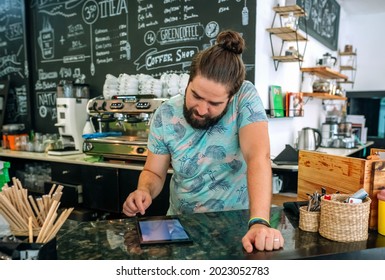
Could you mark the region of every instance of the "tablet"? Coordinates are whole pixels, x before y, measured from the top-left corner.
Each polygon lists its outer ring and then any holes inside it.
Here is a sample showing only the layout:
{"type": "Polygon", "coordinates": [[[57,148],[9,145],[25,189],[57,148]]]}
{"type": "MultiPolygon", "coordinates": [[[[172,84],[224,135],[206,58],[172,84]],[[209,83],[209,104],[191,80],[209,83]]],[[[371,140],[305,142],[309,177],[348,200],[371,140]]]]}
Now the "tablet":
{"type": "Polygon", "coordinates": [[[157,244],[178,243],[191,243],[192,239],[186,230],[185,230],[177,216],[154,216],[150,217],[137,218],[137,227],[140,243],[142,245],[153,245],[157,244]]]}

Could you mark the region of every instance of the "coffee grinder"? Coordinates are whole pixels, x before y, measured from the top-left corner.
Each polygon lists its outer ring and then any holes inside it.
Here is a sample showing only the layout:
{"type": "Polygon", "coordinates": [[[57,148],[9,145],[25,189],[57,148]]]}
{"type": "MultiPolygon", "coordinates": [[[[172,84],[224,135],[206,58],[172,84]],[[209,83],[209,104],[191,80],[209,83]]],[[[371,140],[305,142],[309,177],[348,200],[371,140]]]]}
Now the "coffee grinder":
{"type": "Polygon", "coordinates": [[[57,150],[52,150],[48,151],[48,154],[55,155],[66,155],[82,153],[82,147],[83,143],[82,132],[88,116],[87,111],[87,105],[89,98],[89,85],[87,84],[74,83],[67,81],[63,81],[57,87],[57,98],[56,102],[57,112],[57,123],[54,125],[58,128],[63,144],[63,149],[57,150]]]}

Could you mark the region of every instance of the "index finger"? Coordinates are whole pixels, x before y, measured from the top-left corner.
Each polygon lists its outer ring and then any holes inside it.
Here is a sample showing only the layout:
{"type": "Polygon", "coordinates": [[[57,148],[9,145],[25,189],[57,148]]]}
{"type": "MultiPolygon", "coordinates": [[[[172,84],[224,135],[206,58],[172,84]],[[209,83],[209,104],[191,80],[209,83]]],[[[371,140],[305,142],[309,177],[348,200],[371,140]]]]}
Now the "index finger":
{"type": "Polygon", "coordinates": [[[145,214],[145,210],[146,208],[144,204],[144,203],[146,199],[146,197],[135,197],[134,200],[134,202],[137,208],[140,213],[140,214],[144,215],[145,214]]]}

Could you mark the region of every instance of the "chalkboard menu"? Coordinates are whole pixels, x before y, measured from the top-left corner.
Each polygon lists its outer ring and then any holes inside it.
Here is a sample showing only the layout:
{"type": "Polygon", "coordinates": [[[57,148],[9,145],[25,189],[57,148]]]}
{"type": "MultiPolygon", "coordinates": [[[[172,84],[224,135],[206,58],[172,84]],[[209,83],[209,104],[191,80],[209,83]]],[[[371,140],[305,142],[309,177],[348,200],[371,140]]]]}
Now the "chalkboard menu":
{"type": "Polygon", "coordinates": [[[0,80],[5,80],[9,82],[9,87],[7,87],[7,92],[2,92],[3,100],[7,102],[1,106],[4,111],[2,112],[3,124],[20,123],[24,123],[28,129],[31,123],[30,119],[29,94],[29,81],[28,60],[25,27],[26,22],[24,1],[0,1],[0,80]]]}
{"type": "Polygon", "coordinates": [[[338,44],[339,25],[340,13],[340,7],[336,0],[297,0],[297,4],[303,8],[306,13],[306,17],[299,18],[299,27],[321,43],[332,50],[337,50],[338,44]]]}
{"type": "Polygon", "coordinates": [[[199,51],[213,44],[218,33],[225,29],[232,29],[242,33],[247,45],[247,51],[242,55],[247,68],[247,79],[254,81],[256,1],[238,0],[82,0],[37,0],[30,3],[31,17],[30,31],[34,51],[33,64],[35,76],[33,80],[36,103],[35,116],[37,130],[43,131],[51,127],[55,131],[53,124],[57,118],[55,105],[56,87],[59,81],[82,79],[90,86],[91,97],[95,97],[103,94],[103,85],[107,74],[118,76],[123,73],[132,74],[149,74],[158,79],[163,73],[174,73],[179,74],[188,72],[192,57],[199,51]]]}

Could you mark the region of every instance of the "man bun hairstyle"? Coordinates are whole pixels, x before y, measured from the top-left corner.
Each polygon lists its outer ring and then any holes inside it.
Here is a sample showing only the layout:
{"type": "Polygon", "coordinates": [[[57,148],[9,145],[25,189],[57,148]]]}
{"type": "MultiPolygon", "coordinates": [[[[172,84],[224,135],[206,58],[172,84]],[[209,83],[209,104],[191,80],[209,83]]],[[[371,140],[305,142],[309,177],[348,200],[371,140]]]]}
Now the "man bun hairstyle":
{"type": "Polygon", "coordinates": [[[223,32],[219,34],[216,40],[217,44],[224,49],[228,51],[232,52],[236,54],[242,54],[243,50],[244,50],[245,44],[244,39],[237,33],[229,31],[225,32],[223,32]]]}
{"type": "Polygon", "coordinates": [[[227,30],[219,33],[216,40],[216,44],[196,54],[192,61],[190,72],[190,82],[199,74],[207,79],[223,84],[229,89],[229,98],[233,96],[239,89],[245,79],[246,73],[245,67],[241,55],[245,48],[245,41],[239,33],[231,30],[227,30]]]}

